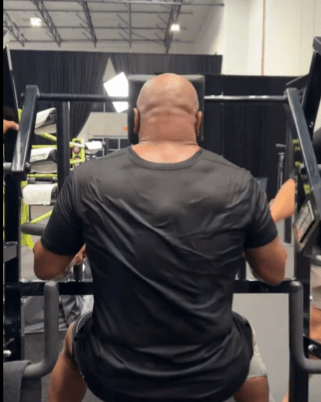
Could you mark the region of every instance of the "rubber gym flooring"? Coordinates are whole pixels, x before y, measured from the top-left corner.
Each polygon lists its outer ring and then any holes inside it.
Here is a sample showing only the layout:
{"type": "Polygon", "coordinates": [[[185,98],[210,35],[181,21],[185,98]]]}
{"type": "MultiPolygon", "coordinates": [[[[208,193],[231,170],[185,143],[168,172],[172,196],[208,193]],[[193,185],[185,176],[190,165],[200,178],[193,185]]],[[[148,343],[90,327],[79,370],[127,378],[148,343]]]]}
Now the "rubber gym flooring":
{"type": "MultiPolygon", "coordinates": [[[[288,381],[289,365],[288,338],[288,296],[281,294],[270,295],[242,294],[236,294],[234,297],[234,302],[233,306],[234,310],[244,315],[255,329],[259,348],[264,362],[267,367],[271,394],[270,402],[280,402],[286,391],[288,381]]],[[[42,359],[43,351],[43,334],[27,334],[25,340],[25,358],[34,362],[38,362],[42,359]]],[[[22,250],[22,270],[21,277],[30,280],[35,278],[33,271],[33,253],[25,247],[22,250]]],[[[321,375],[315,375],[310,381],[309,402],[320,402],[321,388],[321,375]]],[[[293,270],[293,246],[287,245],[288,256],[286,276],[291,278],[293,270]]],[[[42,402],[48,401],[48,391],[50,374],[42,379],[42,402]]],[[[101,401],[88,390],[83,402],[96,402],[101,401]]],[[[37,209],[31,214],[33,219],[49,210],[44,207],[36,207],[37,209]]],[[[283,240],[283,222],[277,226],[282,240],[283,240]]],[[[59,351],[61,350],[65,333],[61,332],[59,351]]],[[[235,399],[231,399],[227,402],[233,402],[235,399]]]]}

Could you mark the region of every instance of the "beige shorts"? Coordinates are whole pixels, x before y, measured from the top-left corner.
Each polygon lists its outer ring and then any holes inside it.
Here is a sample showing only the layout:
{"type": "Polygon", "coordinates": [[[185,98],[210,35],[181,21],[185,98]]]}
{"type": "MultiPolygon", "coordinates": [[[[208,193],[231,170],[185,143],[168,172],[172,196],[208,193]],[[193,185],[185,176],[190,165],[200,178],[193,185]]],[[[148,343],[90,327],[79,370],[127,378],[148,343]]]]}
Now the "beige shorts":
{"type": "Polygon", "coordinates": [[[310,277],[311,293],[312,297],[311,304],[314,308],[321,309],[321,267],[313,266],[311,268],[311,279],[310,277]]]}
{"type": "Polygon", "coordinates": [[[267,377],[267,370],[265,364],[264,364],[262,359],[260,353],[256,340],[256,334],[254,329],[251,325],[251,327],[253,335],[253,355],[250,363],[250,367],[248,375],[246,380],[253,378],[265,376],[263,377],[267,377]]]}

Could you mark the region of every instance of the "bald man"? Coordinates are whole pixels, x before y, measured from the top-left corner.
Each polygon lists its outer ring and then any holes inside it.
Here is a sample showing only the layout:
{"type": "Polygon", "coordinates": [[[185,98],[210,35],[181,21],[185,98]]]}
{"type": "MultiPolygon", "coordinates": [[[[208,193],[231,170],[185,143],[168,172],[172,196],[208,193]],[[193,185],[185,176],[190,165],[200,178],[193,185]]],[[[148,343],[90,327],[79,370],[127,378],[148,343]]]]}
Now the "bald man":
{"type": "Polygon", "coordinates": [[[74,402],[83,400],[87,387],[100,399],[111,402],[178,401],[221,402],[234,395],[237,402],[268,402],[268,386],[266,372],[255,341],[255,335],[247,321],[231,310],[235,277],[245,252],[256,276],[273,285],[280,283],[284,276],[286,254],[279,240],[266,198],[258,183],[250,174],[215,154],[201,149],[197,143],[202,118],[195,89],[185,78],[170,73],[154,77],[142,88],[135,111],[135,130],[139,136],[138,144],[81,165],[70,174],[64,185],[42,238],[35,246],[35,273],[38,278],[48,280],[61,276],[84,243],[93,275],[94,309],[69,326],[63,348],[51,378],[48,402],[74,402]]]}

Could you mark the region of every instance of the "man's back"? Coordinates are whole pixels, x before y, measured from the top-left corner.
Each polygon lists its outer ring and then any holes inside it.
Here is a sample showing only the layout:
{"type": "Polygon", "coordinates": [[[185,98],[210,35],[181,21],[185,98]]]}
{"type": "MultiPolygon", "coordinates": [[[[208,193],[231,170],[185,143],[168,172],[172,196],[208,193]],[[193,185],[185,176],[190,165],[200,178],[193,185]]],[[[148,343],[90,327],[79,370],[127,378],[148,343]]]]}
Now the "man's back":
{"type": "MultiPolygon", "coordinates": [[[[223,398],[227,391],[231,396],[231,387],[237,390],[245,380],[251,356],[251,339],[244,322],[231,312],[234,279],[241,262],[244,247],[255,248],[271,242],[276,236],[276,230],[268,212],[266,198],[259,185],[248,172],[235,166],[217,155],[201,149],[192,157],[183,162],[173,164],[148,162],[139,157],[130,147],[102,159],[90,162],[76,169],[68,185],[72,187],[70,203],[82,222],[82,228],[93,275],[95,303],[92,324],[87,326],[79,343],[79,354],[86,357],[87,376],[99,373],[104,378],[109,378],[108,387],[138,397],[152,395],[162,398],[185,395],[187,387],[191,399],[214,395],[223,398]]],[[[68,240],[61,238],[62,244],[68,240]]]]}

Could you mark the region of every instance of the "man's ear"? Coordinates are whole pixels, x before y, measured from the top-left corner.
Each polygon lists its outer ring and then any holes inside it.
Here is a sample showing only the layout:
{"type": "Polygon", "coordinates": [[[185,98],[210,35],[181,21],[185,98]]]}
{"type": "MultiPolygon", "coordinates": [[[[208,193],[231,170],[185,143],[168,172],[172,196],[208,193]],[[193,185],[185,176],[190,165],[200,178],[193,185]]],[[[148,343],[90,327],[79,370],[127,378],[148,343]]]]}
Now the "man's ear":
{"type": "Polygon", "coordinates": [[[202,122],[203,114],[201,111],[198,111],[196,115],[196,121],[195,126],[196,136],[198,136],[199,135],[202,122]]]}
{"type": "Polygon", "coordinates": [[[136,108],[134,108],[134,132],[137,134],[139,134],[140,128],[140,114],[138,109],[136,108]]]}

